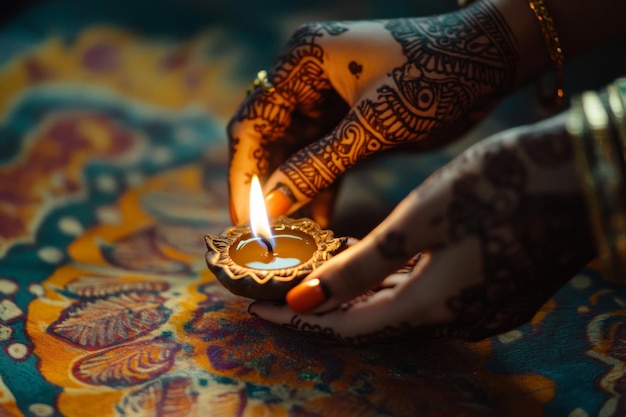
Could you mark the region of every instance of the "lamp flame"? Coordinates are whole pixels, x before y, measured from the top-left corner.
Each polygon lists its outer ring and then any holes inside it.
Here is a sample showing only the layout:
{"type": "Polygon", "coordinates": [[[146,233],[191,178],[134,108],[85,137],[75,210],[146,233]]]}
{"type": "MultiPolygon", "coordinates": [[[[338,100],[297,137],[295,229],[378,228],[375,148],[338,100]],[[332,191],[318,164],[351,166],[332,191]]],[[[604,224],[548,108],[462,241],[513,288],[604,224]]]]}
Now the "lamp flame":
{"type": "Polygon", "coordinates": [[[275,247],[275,243],[268,220],[267,210],[265,204],[262,191],[258,178],[255,174],[252,178],[250,190],[250,201],[249,206],[250,228],[254,236],[263,240],[271,245],[271,246],[268,250],[275,247]]]}

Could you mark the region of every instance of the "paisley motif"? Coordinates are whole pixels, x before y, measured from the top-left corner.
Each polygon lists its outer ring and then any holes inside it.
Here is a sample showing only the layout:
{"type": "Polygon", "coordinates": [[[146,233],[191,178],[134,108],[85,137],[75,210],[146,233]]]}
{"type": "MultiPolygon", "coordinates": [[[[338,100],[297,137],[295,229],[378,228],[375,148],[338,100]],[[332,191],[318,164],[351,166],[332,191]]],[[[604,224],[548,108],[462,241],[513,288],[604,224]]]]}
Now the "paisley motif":
{"type": "Polygon", "coordinates": [[[169,284],[163,281],[140,279],[142,280],[129,280],[115,277],[105,276],[90,275],[84,276],[73,281],[66,285],[66,290],[75,295],[84,298],[103,297],[114,294],[126,292],[135,292],[139,291],[160,292],[165,291],[169,289],[169,284]]]}
{"type": "Polygon", "coordinates": [[[145,292],[134,292],[116,295],[94,300],[77,302],[63,311],[60,317],[48,327],[47,331],[53,335],[64,339],[71,343],[88,350],[100,349],[131,340],[148,333],[167,321],[170,315],[170,310],[163,305],[166,299],[153,293],[145,292]]]}
{"type": "Polygon", "coordinates": [[[164,377],[148,384],[124,398],[118,408],[122,416],[168,417],[185,417],[197,414],[193,413],[198,394],[193,387],[192,381],[188,378],[183,376],[175,376],[171,377],[164,377]]]}
{"type": "Polygon", "coordinates": [[[95,353],[80,359],[75,363],[72,372],[76,378],[90,385],[104,385],[114,387],[121,387],[139,384],[152,379],[166,372],[172,367],[176,353],[180,348],[180,344],[167,339],[153,339],[119,346],[95,353]]]}

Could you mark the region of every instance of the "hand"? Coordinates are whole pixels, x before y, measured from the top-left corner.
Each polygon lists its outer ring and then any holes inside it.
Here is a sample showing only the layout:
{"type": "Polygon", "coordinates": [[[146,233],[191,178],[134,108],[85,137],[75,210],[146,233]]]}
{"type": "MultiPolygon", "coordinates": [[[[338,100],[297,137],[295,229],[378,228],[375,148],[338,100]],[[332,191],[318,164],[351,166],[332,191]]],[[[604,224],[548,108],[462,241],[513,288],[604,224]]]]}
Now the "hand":
{"type": "Polygon", "coordinates": [[[564,126],[564,116],[558,116],[538,124],[503,132],[472,147],[434,174],[402,201],[389,217],[360,242],[328,261],[287,294],[288,305],[278,307],[255,301],[250,307],[250,312],[268,320],[300,330],[333,335],[346,343],[361,344],[397,336],[421,337],[452,336],[475,340],[506,331],[529,320],[548,298],[593,257],[594,252],[584,200],[573,161],[573,146],[564,126]],[[409,270],[394,272],[418,252],[422,256],[409,270]]]}
{"type": "MultiPolygon", "coordinates": [[[[517,62],[516,43],[496,8],[488,2],[479,2],[471,7],[440,16],[395,20],[316,23],[305,25],[293,34],[281,56],[269,73],[267,88],[257,88],[248,95],[229,124],[230,157],[229,180],[231,216],[235,224],[247,221],[249,180],[255,173],[265,182],[268,210],[272,216],[292,213],[313,199],[319,199],[327,209],[333,199],[320,194],[334,183],[340,175],[363,159],[377,152],[409,144],[421,149],[439,146],[457,137],[496,104],[498,98],[513,87],[517,62]]],[[[329,209],[313,210],[315,219],[323,225],[329,209]]]]}

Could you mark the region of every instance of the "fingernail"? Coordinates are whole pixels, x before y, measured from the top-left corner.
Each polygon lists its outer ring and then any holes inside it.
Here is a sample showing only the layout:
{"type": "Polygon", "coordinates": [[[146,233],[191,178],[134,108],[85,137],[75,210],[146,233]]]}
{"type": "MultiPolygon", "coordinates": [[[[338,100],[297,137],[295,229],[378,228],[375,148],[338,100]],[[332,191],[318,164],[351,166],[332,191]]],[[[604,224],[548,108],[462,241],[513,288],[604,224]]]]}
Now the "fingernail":
{"type": "Polygon", "coordinates": [[[232,200],[229,200],[229,212],[231,219],[231,220],[234,225],[238,225],[239,224],[234,205],[232,200]]]}
{"type": "Polygon", "coordinates": [[[265,197],[265,202],[269,218],[272,218],[286,214],[295,201],[293,194],[289,188],[283,184],[278,183],[278,186],[265,197]]]}
{"type": "Polygon", "coordinates": [[[299,313],[304,313],[309,311],[321,304],[330,297],[330,293],[326,285],[318,279],[312,279],[303,282],[289,291],[286,297],[287,303],[294,312],[299,313]]]}

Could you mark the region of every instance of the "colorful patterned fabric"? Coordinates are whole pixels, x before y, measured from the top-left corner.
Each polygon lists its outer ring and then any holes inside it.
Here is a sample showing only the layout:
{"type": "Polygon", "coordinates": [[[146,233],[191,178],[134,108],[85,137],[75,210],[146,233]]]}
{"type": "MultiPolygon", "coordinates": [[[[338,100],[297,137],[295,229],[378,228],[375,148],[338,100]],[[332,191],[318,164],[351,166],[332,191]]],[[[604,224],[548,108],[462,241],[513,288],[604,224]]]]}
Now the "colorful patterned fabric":
{"type": "MultiPolygon", "coordinates": [[[[270,61],[290,31],[306,20],[390,16],[389,8],[372,2],[322,2],[304,9],[287,2],[276,2],[271,10],[263,3],[235,2],[229,6],[212,2],[39,2],[0,29],[0,310],[0,416],[304,416],[308,417],[393,416],[621,416],[626,414],[626,356],[624,352],[626,290],[609,283],[591,269],[581,271],[527,325],[480,343],[441,341],[381,345],[357,349],[269,324],[247,313],[248,301],[225,291],[205,267],[203,234],[218,233],[229,224],[225,173],[227,160],[224,126],[245,92],[247,80],[270,61]]],[[[411,187],[451,157],[447,150],[427,155],[373,163],[368,171],[345,179],[351,190],[339,204],[349,214],[352,201],[370,201],[374,212],[387,210],[411,187]],[[396,177],[387,169],[393,163],[396,177]]],[[[521,115],[511,100],[488,122],[481,132],[533,114],[521,115]]],[[[412,2],[397,2],[393,15],[435,12],[431,9],[416,10],[412,2]]],[[[339,210],[338,231],[348,230],[348,215],[339,210]]]]}

